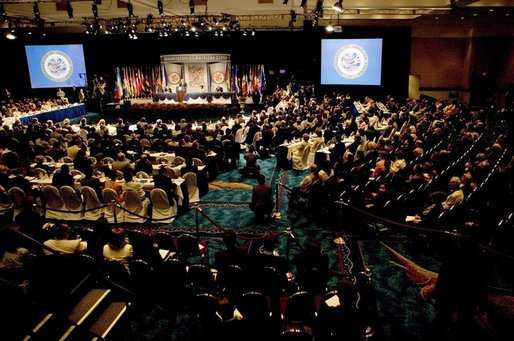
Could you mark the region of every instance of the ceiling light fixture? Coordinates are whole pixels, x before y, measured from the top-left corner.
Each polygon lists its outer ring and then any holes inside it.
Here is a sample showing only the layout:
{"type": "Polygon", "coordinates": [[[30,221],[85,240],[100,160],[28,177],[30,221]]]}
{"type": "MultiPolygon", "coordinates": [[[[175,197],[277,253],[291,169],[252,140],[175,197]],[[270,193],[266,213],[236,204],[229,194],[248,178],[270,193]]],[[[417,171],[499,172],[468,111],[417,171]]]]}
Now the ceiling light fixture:
{"type": "Polygon", "coordinates": [[[190,14],[195,14],[195,2],[194,0],[190,0],[189,2],[190,14]]]}
{"type": "Polygon", "coordinates": [[[133,17],[134,15],[133,10],[133,6],[129,1],[127,4],[127,9],[129,17],[133,17]]]}
{"type": "Polygon", "coordinates": [[[157,3],[157,5],[159,13],[161,16],[164,15],[163,4],[164,3],[160,0],[158,0],[157,3]]]}
{"type": "Polygon", "coordinates": [[[96,3],[93,3],[92,6],[93,17],[94,19],[98,19],[98,9],[96,3]]]}
{"type": "Polygon", "coordinates": [[[71,19],[75,18],[74,17],[73,12],[73,7],[72,7],[70,2],[68,1],[66,5],[66,10],[68,14],[68,18],[71,19]]]}
{"type": "Polygon", "coordinates": [[[343,10],[343,4],[342,6],[343,0],[341,0],[337,2],[331,7],[337,12],[342,12],[343,10]]]}
{"type": "Polygon", "coordinates": [[[40,20],[40,13],[39,9],[38,4],[37,2],[34,2],[33,8],[33,12],[35,16],[36,20],[40,20]]]}

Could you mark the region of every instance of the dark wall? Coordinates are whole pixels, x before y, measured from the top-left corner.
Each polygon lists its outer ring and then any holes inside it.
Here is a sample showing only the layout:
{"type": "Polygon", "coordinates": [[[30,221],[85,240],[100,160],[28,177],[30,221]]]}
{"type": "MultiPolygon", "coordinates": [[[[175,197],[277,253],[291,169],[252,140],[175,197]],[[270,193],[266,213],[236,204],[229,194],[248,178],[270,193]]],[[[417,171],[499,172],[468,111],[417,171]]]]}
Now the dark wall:
{"type": "Polygon", "coordinates": [[[24,36],[14,41],[0,40],[0,50],[6,51],[2,58],[13,67],[7,67],[0,79],[0,88],[9,87],[16,96],[54,96],[55,89],[31,90],[24,48],[26,44],[51,44],[80,43],[84,44],[86,67],[90,79],[95,73],[111,79],[114,66],[129,66],[160,65],[160,54],[187,53],[210,53],[215,52],[231,54],[232,64],[264,64],[268,70],[273,70],[276,78],[268,77],[269,83],[286,83],[293,73],[299,81],[312,80],[319,85],[320,57],[321,38],[384,38],[382,87],[317,87],[321,91],[341,91],[362,94],[407,96],[407,90],[410,55],[410,28],[382,28],[348,27],[341,33],[326,34],[322,32],[257,32],[255,37],[243,37],[239,35],[227,37],[173,38],[159,39],[154,35],[141,34],[139,40],[130,40],[127,36],[115,35],[88,36],[83,34],[47,36],[24,36]],[[285,75],[279,75],[279,69],[287,70],[285,75]]]}

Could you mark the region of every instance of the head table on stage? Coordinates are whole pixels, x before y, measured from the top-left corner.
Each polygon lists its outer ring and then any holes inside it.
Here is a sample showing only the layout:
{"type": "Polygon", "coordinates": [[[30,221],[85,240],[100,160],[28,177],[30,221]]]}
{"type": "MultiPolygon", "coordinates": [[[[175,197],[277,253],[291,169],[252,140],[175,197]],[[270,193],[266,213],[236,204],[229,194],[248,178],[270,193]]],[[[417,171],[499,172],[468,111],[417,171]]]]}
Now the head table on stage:
{"type": "MultiPolygon", "coordinates": [[[[237,101],[236,96],[234,92],[186,92],[183,98],[183,102],[187,104],[231,104],[237,101]]],[[[157,103],[170,104],[178,104],[179,102],[178,93],[157,93],[153,95],[153,101],[157,103]]]]}

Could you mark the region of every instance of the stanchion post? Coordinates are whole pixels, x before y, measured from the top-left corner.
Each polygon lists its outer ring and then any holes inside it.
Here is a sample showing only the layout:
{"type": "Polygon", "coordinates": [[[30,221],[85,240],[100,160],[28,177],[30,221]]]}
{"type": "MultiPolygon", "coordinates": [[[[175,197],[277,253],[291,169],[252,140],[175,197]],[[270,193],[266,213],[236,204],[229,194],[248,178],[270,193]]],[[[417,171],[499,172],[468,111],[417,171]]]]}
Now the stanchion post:
{"type": "Polygon", "coordinates": [[[117,227],[117,215],[116,208],[117,210],[117,205],[115,201],[112,201],[111,204],[112,205],[114,206],[113,211],[114,223],[114,227],[117,227]]]}
{"type": "Polygon", "coordinates": [[[197,239],[200,240],[199,220],[199,212],[200,208],[197,203],[195,206],[195,219],[196,231],[197,239]]]}
{"type": "Polygon", "coordinates": [[[287,234],[286,249],[286,258],[289,262],[290,251],[291,247],[291,237],[292,239],[291,232],[291,227],[287,227],[285,230],[286,236],[287,234]]]}
{"type": "Polygon", "coordinates": [[[278,179],[275,183],[275,206],[276,212],[279,212],[279,183],[278,179]]]}

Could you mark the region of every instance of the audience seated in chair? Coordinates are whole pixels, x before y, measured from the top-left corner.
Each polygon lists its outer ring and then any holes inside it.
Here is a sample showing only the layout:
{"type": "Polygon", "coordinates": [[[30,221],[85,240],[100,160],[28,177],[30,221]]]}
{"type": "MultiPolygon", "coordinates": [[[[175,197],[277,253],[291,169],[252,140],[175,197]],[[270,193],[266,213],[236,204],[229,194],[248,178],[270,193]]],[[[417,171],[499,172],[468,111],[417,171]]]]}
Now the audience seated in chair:
{"type": "MultiPolygon", "coordinates": [[[[87,248],[87,243],[80,238],[76,239],[68,239],[70,234],[70,228],[67,224],[61,223],[52,227],[54,238],[48,240],[43,243],[46,247],[52,250],[56,253],[66,254],[83,253],[87,248]]],[[[47,255],[54,254],[45,248],[43,252],[47,255]]]]}
{"type": "Polygon", "coordinates": [[[247,153],[245,153],[244,158],[246,162],[246,164],[240,171],[241,175],[248,176],[253,175],[258,176],[260,173],[260,168],[258,164],[259,154],[255,152],[255,148],[253,145],[249,145],[247,153]]]}
{"type": "Polygon", "coordinates": [[[252,193],[252,202],[250,203],[250,207],[258,220],[271,219],[271,213],[273,209],[272,188],[265,184],[265,177],[262,175],[258,175],[258,185],[253,188],[252,193]]]}

